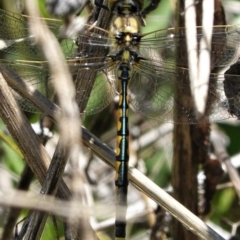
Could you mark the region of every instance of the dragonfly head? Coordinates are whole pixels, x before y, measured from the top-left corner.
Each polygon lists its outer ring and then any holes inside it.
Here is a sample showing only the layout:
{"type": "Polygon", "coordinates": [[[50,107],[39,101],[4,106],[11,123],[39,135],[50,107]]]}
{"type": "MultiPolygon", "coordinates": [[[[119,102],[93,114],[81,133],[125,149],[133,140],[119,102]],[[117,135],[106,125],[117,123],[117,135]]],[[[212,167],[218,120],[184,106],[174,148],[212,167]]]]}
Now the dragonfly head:
{"type": "Polygon", "coordinates": [[[114,19],[111,30],[112,34],[115,38],[117,42],[115,42],[119,45],[123,45],[127,47],[131,45],[138,45],[140,41],[141,36],[140,33],[140,26],[138,20],[134,17],[118,17],[114,19]]]}
{"type": "Polygon", "coordinates": [[[139,0],[110,0],[109,3],[109,9],[111,9],[114,15],[122,16],[139,15],[143,7],[143,1],[139,0]]]}

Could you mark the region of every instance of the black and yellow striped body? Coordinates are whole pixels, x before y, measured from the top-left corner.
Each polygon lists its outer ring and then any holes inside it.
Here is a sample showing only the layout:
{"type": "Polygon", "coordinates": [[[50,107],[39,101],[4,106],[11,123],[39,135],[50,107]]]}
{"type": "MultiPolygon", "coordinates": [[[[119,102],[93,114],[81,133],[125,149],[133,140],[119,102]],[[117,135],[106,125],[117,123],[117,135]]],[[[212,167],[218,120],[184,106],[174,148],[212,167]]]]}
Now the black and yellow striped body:
{"type": "Polygon", "coordinates": [[[111,30],[112,35],[118,47],[118,52],[111,52],[110,57],[111,55],[113,61],[117,61],[118,63],[115,73],[118,79],[118,90],[119,94],[118,113],[117,134],[116,157],[116,176],[115,180],[116,190],[116,225],[115,234],[116,240],[121,240],[125,239],[126,215],[127,202],[128,180],[129,143],[128,109],[128,85],[131,78],[132,70],[132,66],[137,60],[137,51],[140,38],[140,29],[141,23],[140,10],[143,4],[139,1],[123,0],[113,2],[113,7],[112,11],[114,14],[111,30]]]}
{"type": "Polygon", "coordinates": [[[126,219],[125,221],[126,213],[127,199],[128,177],[128,172],[129,150],[129,138],[128,115],[128,98],[127,93],[128,81],[130,80],[129,71],[129,67],[126,65],[121,65],[119,69],[119,74],[118,78],[119,84],[119,97],[118,112],[117,135],[116,163],[116,177],[115,181],[116,189],[116,205],[120,207],[116,209],[116,224],[115,237],[125,237],[125,233],[126,219]]]}

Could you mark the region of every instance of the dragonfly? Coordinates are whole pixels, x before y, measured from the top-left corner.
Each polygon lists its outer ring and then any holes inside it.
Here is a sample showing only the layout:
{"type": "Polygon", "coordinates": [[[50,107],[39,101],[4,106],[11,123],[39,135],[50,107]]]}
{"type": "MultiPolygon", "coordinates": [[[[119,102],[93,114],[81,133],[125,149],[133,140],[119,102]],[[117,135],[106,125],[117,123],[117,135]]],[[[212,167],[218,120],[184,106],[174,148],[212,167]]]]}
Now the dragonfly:
{"type": "MultiPolygon", "coordinates": [[[[85,108],[80,110],[86,114],[93,114],[100,111],[108,105],[116,95],[119,99],[118,109],[116,157],[116,176],[115,180],[116,190],[116,206],[122,211],[116,211],[116,228],[115,233],[116,239],[125,239],[126,215],[126,210],[122,210],[127,205],[129,146],[128,112],[130,107],[150,118],[154,118],[160,121],[193,124],[198,122],[193,110],[187,109],[181,103],[175,93],[176,86],[186,93],[190,95],[188,68],[185,64],[187,60],[185,30],[184,28],[160,30],[145,34],[141,34],[141,29],[143,25],[141,14],[142,4],[137,0],[127,1],[118,1],[109,9],[114,12],[110,30],[99,29],[95,32],[91,31],[88,26],[76,36],[61,40],[61,45],[71,72],[77,86],[79,73],[83,71],[95,73],[96,77],[90,96],[82,96],[80,103],[87,103],[85,108]],[[100,55],[96,55],[96,51],[100,46],[103,50],[100,55]],[[174,116],[175,109],[179,112],[178,117],[174,116]],[[184,123],[181,116],[185,117],[184,123]],[[80,46],[84,47],[82,51],[80,46]]],[[[0,60],[0,67],[7,69],[13,73],[16,77],[20,76],[26,83],[34,87],[44,95],[50,98],[55,93],[51,83],[52,80],[48,69],[48,65],[34,41],[34,37],[28,31],[28,17],[0,10],[0,52],[6,57],[0,60]]],[[[211,63],[211,68],[216,69],[228,66],[237,61],[239,56],[240,28],[236,26],[217,26],[213,28],[211,63]]],[[[225,87],[223,74],[211,73],[209,81],[209,97],[207,101],[207,109],[210,121],[222,120],[230,117],[229,110],[233,101],[229,101],[224,92],[225,87]]],[[[38,112],[36,107],[17,93],[13,93],[23,111],[38,112]]],[[[50,29],[58,36],[60,22],[56,20],[47,20],[50,29]]],[[[201,27],[197,27],[197,39],[199,43],[202,36],[201,27]]],[[[84,86],[81,93],[85,91],[84,86]]],[[[237,81],[235,76],[233,81],[237,81]]]]}
{"type": "MultiPolygon", "coordinates": [[[[138,53],[139,58],[142,57],[140,64],[134,68],[133,79],[130,83],[129,88],[131,104],[137,111],[151,118],[156,118],[161,121],[172,122],[179,123],[177,118],[173,120],[173,112],[175,108],[182,108],[174,97],[174,87],[176,79],[180,77],[188,81],[187,70],[185,65],[178,69],[172,64],[176,61],[179,63],[186,63],[187,57],[185,46],[185,28],[179,28],[176,34],[176,29],[172,28],[141,35],[141,44],[134,48],[138,53]],[[153,88],[163,90],[147,93],[145,90],[148,84],[146,75],[161,80],[157,81],[150,81],[154,86],[153,88]],[[149,103],[150,99],[160,99],[155,104],[149,103]],[[176,56],[176,50],[178,50],[178,56],[176,56]],[[145,100],[146,104],[142,105],[145,100]]],[[[14,73],[23,77],[26,83],[33,86],[47,96],[51,96],[52,91],[47,62],[41,61],[43,58],[41,51],[34,42],[34,37],[29,35],[27,22],[29,17],[12,13],[0,9],[0,52],[5,53],[8,59],[1,60],[1,65],[9,69],[14,73]]],[[[90,69],[91,71],[102,72],[95,82],[91,96],[84,100],[90,100],[87,107],[83,112],[87,114],[93,114],[100,111],[110,103],[115,95],[118,95],[117,86],[114,75],[111,71],[116,65],[112,58],[104,54],[102,57],[95,57],[94,50],[99,46],[110,49],[112,53],[117,52],[119,47],[116,43],[114,36],[110,37],[106,35],[106,30],[99,29],[97,34],[85,32],[79,34],[79,39],[68,39],[62,42],[63,50],[65,54],[72,72],[76,76],[81,69],[90,69]],[[77,53],[78,49],[77,42],[92,47],[92,53],[85,52],[77,53]],[[107,78],[100,76],[106,74],[107,78]],[[85,42],[81,39],[87,39],[85,42]]],[[[213,28],[213,37],[212,41],[217,51],[212,52],[211,57],[212,67],[222,67],[230,65],[238,60],[239,39],[239,31],[238,26],[218,26],[213,28]]],[[[18,96],[20,106],[24,111],[33,112],[39,111],[35,106],[18,96]]],[[[58,36],[61,22],[57,20],[47,19],[47,22],[51,30],[58,36]]],[[[215,114],[218,110],[216,105],[211,117],[214,121],[228,118],[229,114],[219,116],[215,114]]],[[[222,81],[225,77],[221,76],[218,82],[219,92],[223,92],[223,86],[222,81]]],[[[187,123],[195,123],[196,119],[187,112],[182,113],[190,116],[187,123]]],[[[199,26],[197,38],[199,42],[202,36],[200,27],[199,26]]],[[[219,102],[224,102],[224,94],[219,102]]],[[[217,75],[211,75],[211,78],[215,79],[217,75]]]]}

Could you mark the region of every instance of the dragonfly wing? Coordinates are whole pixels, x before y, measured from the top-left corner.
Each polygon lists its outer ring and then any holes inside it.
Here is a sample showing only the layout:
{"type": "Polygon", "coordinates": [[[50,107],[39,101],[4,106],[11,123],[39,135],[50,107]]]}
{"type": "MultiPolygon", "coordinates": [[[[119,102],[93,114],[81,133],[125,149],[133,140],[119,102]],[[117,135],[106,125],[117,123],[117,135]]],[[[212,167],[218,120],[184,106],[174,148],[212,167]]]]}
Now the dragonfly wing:
{"type": "MultiPolygon", "coordinates": [[[[182,67],[187,67],[188,59],[186,44],[185,28],[174,28],[170,29],[162,30],[157,31],[144,35],[141,40],[141,44],[139,52],[141,56],[147,58],[152,59],[159,60],[166,63],[173,63],[177,62],[178,65],[182,67]]],[[[220,67],[229,65],[237,61],[239,54],[238,55],[239,47],[240,35],[239,26],[217,26],[213,27],[213,31],[211,51],[211,67],[220,67]]],[[[197,35],[196,37],[199,45],[203,35],[201,27],[197,27],[197,35]]]]}
{"type": "Polygon", "coordinates": [[[222,74],[210,74],[209,81],[208,97],[206,105],[206,112],[209,117],[210,122],[215,122],[224,120],[230,118],[231,116],[228,111],[228,105],[229,103],[224,90],[224,75],[222,74]]]}
{"type": "MultiPolygon", "coordinates": [[[[195,116],[194,109],[191,104],[189,105],[185,102],[192,102],[191,94],[189,84],[189,75],[187,69],[167,66],[156,65],[149,61],[143,61],[141,64],[134,66],[134,70],[132,78],[129,85],[130,95],[130,102],[135,109],[144,115],[161,121],[179,123],[197,123],[197,119],[195,116]],[[177,94],[181,93],[181,99],[177,94]],[[174,111],[177,111],[178,115],[175,115],[174,111]],[[185,120],[181,120],[184,115],[185,120]]],[[[209,121],[218,121],[231,117],[227,110],[228,100],[225,95],[223,85],[224,75],[210,74],[209,93],[206,106],[206,113],[209,117],[209,121]]]]}
{"type": "Polygon", "coordinates": [[[130,101],[131,105],[138,111],[144,115],[151,118],[156,118],[162,121],[169,122],[173,121],[174,97],[173,99],[174,89],[174,81],[172,81],[166,76],[164,71],[156,77],[156,69],[154,70],[151,62],[146,62],[138,66],[135,66],[132,78],[129,83],[130,101]]]}
{"type": "MultiPolygon", "coordinates": [[[[17,14],[0,9],[0,51],[16,56],[19,58],[24,57],[30,60],[39,60],[43,58],[41,51],[38,46],[37,46],[33,36],[29,34],[28,27],[28,21],[29,17],[24,15],[17,14]]],[[[46,19],[48,25],[52,32],[56,35],[59,31],[61,21],[55,20],[46,19]]]]}
{"type": "MultiPolygon", "coordinates": [[[[86,99],[87,101],[87,105],[84,111],[85,114],[88,115],[94,114],[99,112],[109,105],[113,100],[113,99],[117,93],[115,90],[115,87],[107,75],[103,73],[98,73],[93,85],[90,96],[86,99]]],[[[84,97],[79,101],[85,101],[84,97]]]]}
{"type": "MultiPolygon", "coordinates": [[[[108,76],[102,71],[107,68],[111,69],[112,62],[107,60],[100,63],[95,59],[88,59],[88,65],[86,64],[86,60],[82,61],[75,62],[71,61],[67,63],[69,63],[69,67],[76,85],[83,84],[78,87],[81,89],[81,95],[79,96],[78,103],[80,104],[84,101],[88,102],[84,113],[89,114],[97,113],[107,106],[112,100],[116,93],[115,80],[113,76],[108,76]],[[93,79],[93,84],[90,96],[83,93],[88,91],[84,88],[89,86],[90,80],[88,76],[92,76],[93,74],[97,77],[93,79]],[[80,84],[79,79],[82,76],[86,76],[80,84]]],[[[28,85],[32,88],[41,92],[45,96],[49,98],[53,97],[54,91],[52,81],[48,67],[47,62],[37,62],[0,60],[0,66],[5,69],[12,72],[13,77],[21,77],[24,83],[28,85]]],[[[23,98],[14,90],[14,95],[21,108],[25,111],[30,112],[40,112],[33,104],[24,98],[23,98]]]]}
{"type": "Polygon", "coordinates": [[[230,114],[236,116],[239,120],[240,118],[240,67],[239,63],[235,63],[237,64],[232,65],[228,71],[226,71],[225,75],[224,88],[226,96],[228,100],[228,110],[230,114]]]}
{"type": "MultiPolygon", "coordinates": [[[[39,60],[43,60],[44,58],[41,50],[38,46],[35,41],[34,36],[30,35],[28,28],[28,24],[29,16],[17,14],[0,9],[0,51],[18,57],[18,59],[39,60]]],[[[83,56],[91,57],[96,56],[96,47],[100,46],[108,49],[108,47],[113,45],[112,38],[108,37],[106,31],[102,29],[94,28],[89,30],[91,26],[87,25],[84,25],[84,30],[79,33],[72,34],[72,36],[62,36],[61,32],[66,33],[66,29],[61,31],[62,22],[58,20],[52,19],[44,19],[50,29],[58,39],[61,39],[61,45],[67,59],[83,56]],[[80,46],[80,42],[84,46],[82,49],[80,46]]]]}
{"type": "Polygon", "coordinates": [[[100,59],[92,58],[86,58],[79,62],[75,65],[70,67],[76,85],[77,93],[77,101],[79,105],[81,112],[87,115],[90,115],[98,112],[105,108],[112,101],[114,97],[117,93],[116,88],[115,73],[113,70],[115,66],[111,59],[107,59],[99,58],[100,59]]]}
{"type": "MultiPolygon", "coordinates": [[[[29,86],[34,90],[41,92],[44,96],[48,97],[52,95],[53,93],[53,89],[51,83],[49,79],[49,73],[47,69],[47,66],[44,66],[44,64],[37,63],[33,64],[28,64],[23,62],[17,61],[13,61],[1,60],[0,62],[0,66],[4,69],[11,72],[11,77],[12,79],[17,79],[20,77],[23,81],[23,83],[29,86]]],[[[32,103],[18,94],[16,88],[16,91],[13,90],[13,94],[19,105],[24,111],[31,112],[40,112],[32,103]]],[[[3,76],[6,78],[10,77],[10,76],[3,76]]],[[[24,86],[19,86],[20,88],[24,86]]],[[[19,82],[18,85],[20,84],[19,82]]]]}

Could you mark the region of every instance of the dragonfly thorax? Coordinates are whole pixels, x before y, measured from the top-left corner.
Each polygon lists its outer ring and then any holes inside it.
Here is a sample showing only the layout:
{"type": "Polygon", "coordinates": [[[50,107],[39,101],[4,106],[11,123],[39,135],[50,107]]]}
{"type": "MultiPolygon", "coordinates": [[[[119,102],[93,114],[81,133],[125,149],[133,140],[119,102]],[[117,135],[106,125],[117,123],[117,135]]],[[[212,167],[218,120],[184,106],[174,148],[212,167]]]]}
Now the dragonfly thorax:
{"type": "Polygon", "coordinates": [[[123,65],[125,70],[127,69],[129,78],[129,81],[132,75],[132,72],[134,64],[138,64],[143,58],[139,56],[137,52],[132,51],[128,49],[126,49],[118,52],[111,56],[112,60],[116,62],[118,62],[115,71],[115,76],[118,76],[118,80],[119,78],[119,77],[122,73],[123,69],[123,65]]]}
{"type": "Polygon", "coordinates": [[[121,46],[121,45],[126,47],[133,46],[137,46],[140,42],[141,38],[140,34],[136,33],[122,32],[117,32],[115,36],[116,42],[117,45],[121,46]]]}
{"type": "Polygon", "coordinates": [[[133,45],[138,45],[141,39],[140,30],[140,25],[138,19],[135,17],[118,17],[114,19],[111,30],[113,36],[115,36],[116,42],[117,43],[115,44],[128,46],[133,45]]]}

